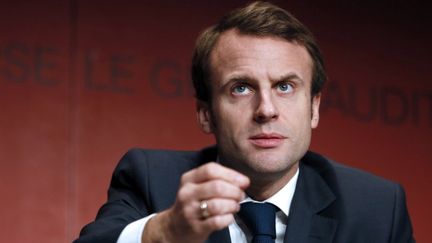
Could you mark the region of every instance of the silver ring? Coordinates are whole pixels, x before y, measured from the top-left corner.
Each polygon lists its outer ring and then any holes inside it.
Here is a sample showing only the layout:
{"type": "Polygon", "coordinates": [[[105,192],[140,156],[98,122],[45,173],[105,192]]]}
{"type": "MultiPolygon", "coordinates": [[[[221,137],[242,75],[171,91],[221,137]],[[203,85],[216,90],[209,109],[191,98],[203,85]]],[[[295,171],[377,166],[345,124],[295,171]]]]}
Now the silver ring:
{"type": "Polygon", "coordinates": [[[208,205],[207,201],[203,200],[202,202],[201,200],[199,207],[201,215],[202,218],[205,219],[209,217],[210,215],[208,209],[208,205]]]}

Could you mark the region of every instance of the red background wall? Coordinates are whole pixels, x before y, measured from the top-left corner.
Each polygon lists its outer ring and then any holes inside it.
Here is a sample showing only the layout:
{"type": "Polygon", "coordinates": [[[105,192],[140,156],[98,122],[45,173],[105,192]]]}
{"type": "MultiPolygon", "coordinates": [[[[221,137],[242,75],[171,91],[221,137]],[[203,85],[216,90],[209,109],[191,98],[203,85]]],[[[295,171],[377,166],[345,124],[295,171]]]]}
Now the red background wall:
{"type": "MultiPolygon", "coordinates": [[[[54,0],[26,1],[17,0],[0,2],[0,237],[9,243],[34,242],[69,242],[77,236],[80,228],[93,219],[98,208],[104,201],[112,170],[123,153],[132,147],[186,149],[197,149],[213,143],[212,138],[201,133],[195,121],[192,93],[189,83],[189,65],[192,47],[199,31],[218,20],[221,15],[232,8],[244,5],[245,1],[146,1],[54,0]]],[[[408,204],[418,242],[428,242],[432,215],[431,180],[429,173],[432,168],[430,156],[432,124],[432,85],[430,81],[432,30],[429,6],[419,1],[387,0],[376,3],[372,1],[294,1],[274,1],[291,11],[305,23],[315,34],[326,58],[330,80],[324,93],[320,127],[314,132],[312,149],[350,165],[361,168],[403,184],[407,193],[408,204]]]]}

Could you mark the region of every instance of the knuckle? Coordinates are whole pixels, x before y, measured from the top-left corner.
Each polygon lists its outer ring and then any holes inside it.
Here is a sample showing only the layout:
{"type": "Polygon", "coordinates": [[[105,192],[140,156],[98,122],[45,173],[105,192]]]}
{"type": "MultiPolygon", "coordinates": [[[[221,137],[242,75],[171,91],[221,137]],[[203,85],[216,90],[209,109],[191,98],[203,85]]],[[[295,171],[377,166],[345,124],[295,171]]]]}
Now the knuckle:
{"type": "Polygon", "coordinates": [[[190,186],[184,186],[180,188],[178,192],[177,197],[178,201],[183,204],[189,200],[190,198],[189,192],[190,188],[190,186]]]}
{"type": "Polygon", "coordinates": [[[202,172],[203,176],[207,178],[211,176],[212,170],[211,166],[212,167],[210,164],[208,164],[202,168],[202,172]]]}
{"type": "Polygon", "coordinates": [[[181,175],[180,180],[180,185],[187,184],[187,183],[191,183],[197,172],[197,168],[193,169],[189,171],[188,171],[181,175]]]}
{"type": "Polygon", "coordinates": [[[218,195],[219,195],[223,194],[225,190],[223,189],[225,189],[224,184],[220,181],[215,181],[212,185],[214,192],[218,195]]]}
{"type": "Polygon", "coordinates": [[[217,169],[218,165],[218,164],[214,162],[210,162],[206,164],[208,165],[207,166],[209,170],[213,170],[217,169]]]}
{"type": "Polygon", "coordinates": [[[219,211],[218,212],[219,207],[218,203],[214,201],[208,201],[208,210],[210,214],[210,215],[214,215],[218,213],[219,211]]]}
{"type": "Polygon", "coordinates": [[[208,163],[202,167],[203,171],[202,170],[203,174],[207,177],[210,177],[216,173],[217,173],[218,169],[219,169],[220,165],[214,162],[210,162],[208,163]]]}
{"type": "Polygon", "coordinates": [[[183,185],[187,183],[188,177],[188,173],[186,173],[182,175],[180,179],[180,185],[183,185]]]}

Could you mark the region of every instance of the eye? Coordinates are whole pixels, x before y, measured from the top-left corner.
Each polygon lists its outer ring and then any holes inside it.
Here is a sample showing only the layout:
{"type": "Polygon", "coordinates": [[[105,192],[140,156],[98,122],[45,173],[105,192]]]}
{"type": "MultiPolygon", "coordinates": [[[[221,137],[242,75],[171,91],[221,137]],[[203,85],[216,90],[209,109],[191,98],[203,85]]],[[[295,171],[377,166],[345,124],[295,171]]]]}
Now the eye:
{"type": "Polygon", "coordinates": [[[234,86],[232,90],[232,93],[235,95],[245,95],[250,93],[251,91],[251,90],[247,85],[243,84],[239,84],[239,85],[234,86]]]}
{"type": "Polygon", "coordinates": [[[291,93],[293,90],[293,86],[289,83],[286,82],[282,82],[278,84],[277,87],[278,90],[283,93],[291,93]]]}

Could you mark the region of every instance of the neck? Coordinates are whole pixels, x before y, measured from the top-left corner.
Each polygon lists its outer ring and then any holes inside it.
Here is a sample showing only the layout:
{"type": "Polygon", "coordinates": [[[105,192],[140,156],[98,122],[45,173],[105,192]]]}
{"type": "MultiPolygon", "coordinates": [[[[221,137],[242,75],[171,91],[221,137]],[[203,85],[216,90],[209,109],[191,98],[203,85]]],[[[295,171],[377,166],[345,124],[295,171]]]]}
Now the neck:
{"type": "Polygon", "coordinates": [[[279,175],[279,174],[271,176],[265,175],[250,176],[251,182],[250,186],[246,190],[247,195],[255,200],[260,201],[266,200],[275,194],[285,186],[292,178],[298,170],[298,162],[291,166],[288,170],[279,175]]]}

